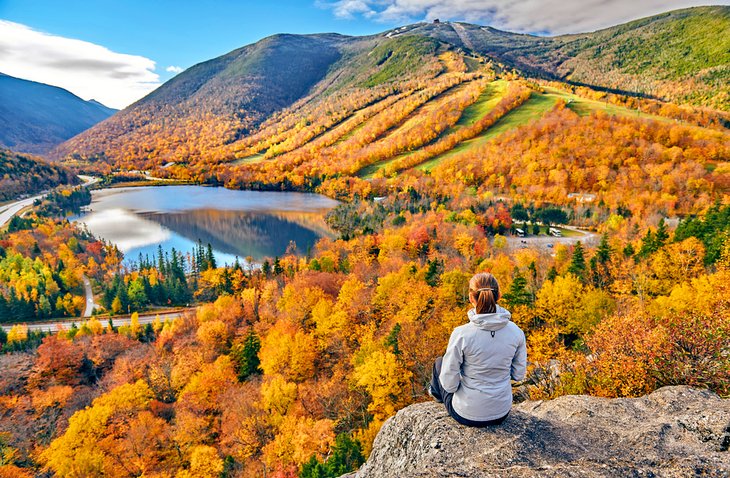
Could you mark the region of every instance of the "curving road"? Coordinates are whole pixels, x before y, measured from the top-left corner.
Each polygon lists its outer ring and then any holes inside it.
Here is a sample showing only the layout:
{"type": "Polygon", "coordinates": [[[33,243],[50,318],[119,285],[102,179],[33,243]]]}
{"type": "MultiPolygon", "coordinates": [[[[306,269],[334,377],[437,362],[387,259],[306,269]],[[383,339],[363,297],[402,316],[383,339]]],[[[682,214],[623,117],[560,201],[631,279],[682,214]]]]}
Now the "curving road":
{"type": "MultiPolygon", "coordinates": [[[[54,332],[62,328],[67,330],[71,328],[73,324],[79,325],[86,321],[82,318],[77,318],[73,319],[67,319],[55,321],[37,322],[21,322],[9,324],[3,324],[2,329],[7,333],[14,325],[23,324],[27,325],[29,331],[54,332]]],[[[139,323],[143,325],[153,322],[158,315],[162,322],[168,319],[174,320],[180,317],[186,312],[195,308],[187,308],[163,313],[147,313],[139,315],[139,323]]],[[[131,320],[129,316],[124,316],[111,319],[113,324],[116,327],[130,324],[131,320]]],[[[108,322],[108,318],[100,317],[99,319],[104,327],[108,322]]]]}
{"type": "Polygon", "coordinates": [[[91,317],[94,307],[95,307],[93,293],[91,283],[87,276],[84,274],[82,278],[84,285],[86,300],[86,304],[84,312],[82,317],[91,317]]]}
{"type": "MultiPolygon", "coordinates": [[[[25,208],[32,205],[36,200],[44,198],[49,193],[44,193],[31,197],[13,202],[4,206],[0,206],[0,227],[3,227],[12,217],[25,208]]],[[[100,181],[100,178],[82,175],[77,176],[85,182],[81,185],[84,187],[90,186],[100,181]]]]}
{"type": "Polygon", "coordinates": [[[2,227],[14,216],[23,209],[27,207],[32,205],[37,200],[45,197],[47,193],[43,194],[17,201],[16,201],[5,206],[0,207],[0,227],[2,227]]]}

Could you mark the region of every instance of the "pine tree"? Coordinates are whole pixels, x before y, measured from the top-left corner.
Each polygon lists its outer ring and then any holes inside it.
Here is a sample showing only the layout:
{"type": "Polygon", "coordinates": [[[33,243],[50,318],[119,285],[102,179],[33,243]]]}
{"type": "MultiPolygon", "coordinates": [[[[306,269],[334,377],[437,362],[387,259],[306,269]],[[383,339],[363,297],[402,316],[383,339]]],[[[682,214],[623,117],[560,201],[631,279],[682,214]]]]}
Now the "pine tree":
{"type": "Polygon", "coordinates": [[[553,265],[548,271],[546,278],[547,281],[554,281],[557,276],[558,276],[558,273],[555,267],[553,265]]]}
{"type": "Polygon", "coordinates": [[[212,247],[210,243],[208,243],[207,246],[206,258],[207,266],[208,269],[216,269],[217,267],[216,261],[214,256],[212,247]]]}
{"type": "Polygon", "coordinates": [[[9,311],[8,305],[4,295],[0,292],[0,323],[9,321],[11,317],[9,311]]]}
{"type": "Polygon", "coordinates": [[[507,293],[503,295],[505,302],[511,307],[519,306],[520,305],[531,306],[533,302],[533,296],[527,288],[527,281],[523,276],[518,273],[513,280],[507,293]]]}
{"type": "Polygon", "coordinates": [[[609,262],[611,257],[611,250],[610,246],[608,242],[608,235],[603,233],[596,255],[597,261],[602,264],[605,264],[609,262]]]}
{"type": "Polygon", "coordinates": [[[230,356],[235,366],[238,380],[242,382],[252,375],[261,373],[260,362],[258,355],[261,348],[261,343],[259,338],[252,329],[242,343],[238,342],[231,347],[230,356]]]}
{"type": "Polygon", "coordinates": [[[360,442],[352,438],[347,433],[342,433],[336,436],[334,445],[331,450],[331,455],[324,463],[317,460],[316,456],[312,456],[309,462],[305,463],[302,467],[300,478],[335,478],[341,476],[359,468],[365,462],[360,442]]]}
{"type": "Polygon", "coordinates": [[[269,261],[265,260],[262,265],[261,270],[262,274],[266,277],[268,278],[271,273],[271,265],[269,261]]]}
{"type": "Polygon", "coordinates": [[[283,269],[280,263],[279,257],[275,257],[274,263],[273,266],[273,271],[274,275],[280,275],[283,273],[283,269]]]}
{"type": "Polygon", "coordinates": [[[436,287],[439,283],[440,277],[444,270],[444,262],[440,258],[436,258],[428,261],[428,265],[427,270],[425,276],[425,281],[432,287],[436,287]]]}
{"type": "Polygon", "coordinates": [[[584,250],[581,242],[579,240],[575,246],[573,252],[570,264],[568,268],[568,272],[582,279],[584,275],[586,268],[586,264],[584,250]]]}
{"type": "Polygon", "coordinates": [[[655,235],[656,245],[658,249],[664,246],[669,238],[669,234],[667,228],[664,218],[661,218],[658,224],[658,227],[655,235]]]}
{"type": "Polygon", "coordinates": [[[624,256],[628,258],[628,257],[632,257],[635,253],[635,249],[631,243],[629,243],[624,247],[623,252],[624,256]]]}
{"type": "Polygon", "coordinates": [[[402,328],[400,323],[396,323],[391,331],[384,341],[384,345],[392,348],[392,351],[396,356],[400,354],[399,345],[399,336],[402,328]]]}

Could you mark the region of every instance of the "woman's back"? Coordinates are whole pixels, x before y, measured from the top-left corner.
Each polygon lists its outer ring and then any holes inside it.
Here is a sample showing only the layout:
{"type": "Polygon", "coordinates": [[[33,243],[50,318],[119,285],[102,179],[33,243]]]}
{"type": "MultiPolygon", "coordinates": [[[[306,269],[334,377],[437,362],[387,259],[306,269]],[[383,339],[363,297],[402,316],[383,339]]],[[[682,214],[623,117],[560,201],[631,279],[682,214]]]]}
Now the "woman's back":
{"type": "Polygon", "coordinates": [[[452,417],[461,423],[471,426],[487,426],[502,423],[511,409],[512,399],[510,379],[519,380],[524,379],[526,368],[526,348],[524,332],[510,320],[511,314],[496,303],[500,297],[499,285],[495,277],[488,273],[480,273],[473,276],[469,283],[469,301],[475,307],[468,312],[469,322],[454,329],[443,357],[436,359],[430,392],[435,398],[443,402],[452,417]]]}
{"type": "Polygon", "coordinates": [[[472,310],[469,315],[470,322],[455,329],[452,334],[443,361],[439,379],[447,391],[454,391],[453,404],[455,411],[465,418],[476,421],[488,421],[502,416],[510,411],[512,400],[510,379],[519,380],[524,379],[525,369],[525,335],[510,319],[510,313],[497,305],[497,312],[490,314],[477,314],[472,310]]]}

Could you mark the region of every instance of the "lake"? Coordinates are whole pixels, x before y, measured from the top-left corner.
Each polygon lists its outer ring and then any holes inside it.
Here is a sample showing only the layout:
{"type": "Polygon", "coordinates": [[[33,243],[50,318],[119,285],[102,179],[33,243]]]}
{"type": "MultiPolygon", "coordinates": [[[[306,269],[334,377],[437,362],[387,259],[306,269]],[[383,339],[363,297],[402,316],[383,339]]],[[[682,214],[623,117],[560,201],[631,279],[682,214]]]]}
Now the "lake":
{"type": "Polygon", "coordinates": [[[72,219],[85,224],[92,234],[116,245],[125,255],[126,262],[136,261],[140,254],[152,257],[161,245],[164,250],[192,251],[200,239],[204,245],[211,244],[218,264],[233,264],[237,256],[244,265],[244,259],[250,256],[257,262],[266,257],[282,256],[293,241],[298,253],[306,253],[320,237],[332,235],[324,220],[325,214],[337,205],[336,201],[321,195],[307,193],[244,191],[198,186],[151,186],[147,187],[115,188],[92,191],[92,201],[88,211],[72,219]]]}

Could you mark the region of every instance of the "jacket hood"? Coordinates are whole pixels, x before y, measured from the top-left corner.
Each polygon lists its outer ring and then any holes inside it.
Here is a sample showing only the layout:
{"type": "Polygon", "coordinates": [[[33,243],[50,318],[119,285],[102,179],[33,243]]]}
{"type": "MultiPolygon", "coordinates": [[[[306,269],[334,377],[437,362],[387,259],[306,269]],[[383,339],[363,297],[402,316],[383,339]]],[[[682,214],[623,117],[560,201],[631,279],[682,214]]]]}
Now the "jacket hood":
{"type": "Polygon", "coordinates": [[[509,322],[511,317],[511,313],[497,304],[495,313],[479,314],[476,313],[475,309],[469,310],[468,315],[470,322],[480,329],[491,331],[499,330],[506,326],[509,322]]]}

